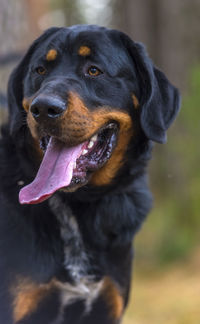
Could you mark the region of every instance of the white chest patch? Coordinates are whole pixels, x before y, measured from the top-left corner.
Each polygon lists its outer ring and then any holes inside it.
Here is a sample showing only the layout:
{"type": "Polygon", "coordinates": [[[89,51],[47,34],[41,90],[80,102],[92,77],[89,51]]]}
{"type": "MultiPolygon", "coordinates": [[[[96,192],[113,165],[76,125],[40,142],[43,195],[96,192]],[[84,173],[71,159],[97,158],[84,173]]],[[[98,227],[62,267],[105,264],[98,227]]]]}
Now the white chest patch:
{"type": "Polygon", "coordinates": [[[82,279],[78,284],[74,285],[72,285],[68,283],[64,283],[64,284],[59,282],[58,285],[61,290],[61,294],[62,312],[66,306],[78,300],[83,300],[85,303],[85,313],[86,313],[90,312],[91,308],[92,305],[96,298],[98,297],[103,285],[103,280],[102,280],[98,282],[90,282],[86,280],[88,279],[82,279]]]}

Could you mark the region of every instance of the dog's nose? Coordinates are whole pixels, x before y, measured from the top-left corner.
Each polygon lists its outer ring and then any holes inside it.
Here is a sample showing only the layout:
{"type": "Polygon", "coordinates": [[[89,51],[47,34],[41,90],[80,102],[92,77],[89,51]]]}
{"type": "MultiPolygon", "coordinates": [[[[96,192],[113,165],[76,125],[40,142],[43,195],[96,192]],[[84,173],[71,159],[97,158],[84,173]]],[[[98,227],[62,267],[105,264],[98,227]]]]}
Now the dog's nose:
{"type": "Polygon", "coordinates": [[[64,102],[57,98],[53,98],[49,96],[38,96],[33,100],[31,105],[30,110],[33,116],[36,121],[41,122],[49,120],[53,120],[52,121],[60,117],[66,109],[66,105],[64,102]]]}

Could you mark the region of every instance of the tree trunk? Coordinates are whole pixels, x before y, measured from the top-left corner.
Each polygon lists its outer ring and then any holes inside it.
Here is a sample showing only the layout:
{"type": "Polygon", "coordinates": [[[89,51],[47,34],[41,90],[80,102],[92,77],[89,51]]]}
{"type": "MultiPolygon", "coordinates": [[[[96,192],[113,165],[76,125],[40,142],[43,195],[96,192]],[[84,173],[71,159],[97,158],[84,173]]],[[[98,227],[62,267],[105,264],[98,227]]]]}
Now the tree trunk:
{"type": "Polygon", "coordinates": [[[199,0],[132,0],[114,0],[113,20],[112,25],[122,30],[131,36],[134,40],[143,42],[146,46],[149,53],[156,65],[162,69],[167,75],[169,79],[181,89],[184,90],[187,84],[188,71],[200,54],[199,24],[200,18],[200,4],[199,0]]]}

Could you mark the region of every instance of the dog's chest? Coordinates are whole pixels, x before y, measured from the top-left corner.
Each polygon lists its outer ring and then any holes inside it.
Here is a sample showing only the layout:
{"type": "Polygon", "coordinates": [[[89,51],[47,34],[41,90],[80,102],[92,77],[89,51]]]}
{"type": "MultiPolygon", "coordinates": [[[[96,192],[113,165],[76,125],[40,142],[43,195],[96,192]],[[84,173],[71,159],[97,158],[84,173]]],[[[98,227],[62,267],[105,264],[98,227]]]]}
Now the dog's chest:
{"type": "Polygon", "coordinates": [[[76,300],[81,299],[85,301],[86,306],[86,310],[89,310],[93,301],[97,298],[102,287],[103,281],[96,281],[92,275],[89,275],[90,263],[89,256],[85,249],[80,230],[77,222],[69,206],[63,203],[59,196],[55,195],[49,201],[50,207],[53,212],[56,216],[60,225],[60,232],[61,238],[63,242],[63,249],[64,257],[63,266],[65,270],[71,279],[73,283],[67,282],[57,282],[57,286],[60,288],[61,292],[62,305],[65,306],[76,300]]]}

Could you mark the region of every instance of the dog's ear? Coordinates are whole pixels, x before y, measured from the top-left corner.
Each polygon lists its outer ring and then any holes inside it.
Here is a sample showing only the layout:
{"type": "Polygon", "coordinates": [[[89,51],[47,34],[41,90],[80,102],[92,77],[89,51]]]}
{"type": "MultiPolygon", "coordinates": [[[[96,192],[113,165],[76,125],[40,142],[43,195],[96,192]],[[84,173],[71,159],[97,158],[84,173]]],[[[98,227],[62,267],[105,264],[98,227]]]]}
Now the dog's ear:
{"type": "Polygon", "coordinates": [[[121,33],[121,37],[123,44],[126,48],[133,62],[136,69],[136,74],[139,79],[140,89],[140,98],[139,102],[141,111],[141,126],[147,138],[156,142],[165,143],[167,138],[166,131],[174,120],[180,108],[180,98],[179,91],[172,85],[161,71],[154,66],[147,54],[143,45],[133,41],[125,34],[121,33]]]}
{"type": "Polygon", "coordinates": [[[21,127],[25,118],[25,113],[22,107],[23,93],[23,84],[25,76],[29,68],[29,62],[34,51],[38,45],[51,35],[56,32],[60,28],[53,27],[44,32],[39,38],[35,40],[16,68],[13,71],[9,79],[7,95],[8,95],[9,116],[10,134],[15,135],[21,127]]]}

